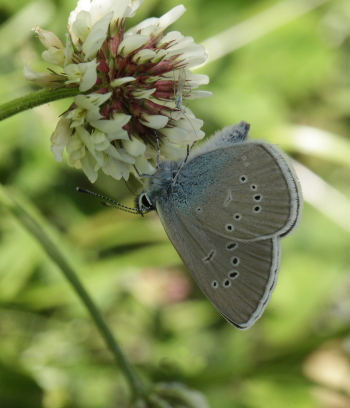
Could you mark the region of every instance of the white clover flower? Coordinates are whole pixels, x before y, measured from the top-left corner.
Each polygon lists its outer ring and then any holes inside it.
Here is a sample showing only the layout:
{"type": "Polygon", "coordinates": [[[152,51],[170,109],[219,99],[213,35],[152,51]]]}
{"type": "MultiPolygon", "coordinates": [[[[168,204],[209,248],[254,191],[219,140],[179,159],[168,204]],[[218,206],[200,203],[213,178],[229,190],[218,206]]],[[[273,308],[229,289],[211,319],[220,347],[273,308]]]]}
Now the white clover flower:
{"type": "Polygon", "coordinates": [[[204,133],[200,129],[204,123],[185,106],[177,101],[211,96],[210,92],[192,90],[208,82],[208,76],[191,73],[190,68],[203,63],[207,58],[204,47],[195,43],[192,37],[185,37],[179,32],[164,33],[165,29],[182,15],[187,10],[181,4],[159,18],[150,18],[128,30],[125,29],[126,19],[133,16],[143,0],[79,0],[76,9],[69,15],[66,45],[52,33],[35,27],[35,32],[46,49],[42,55],[44,60],[59,67],[57,72],[37,73],[26,65],[24,73],[27,79],[43,87],[61,87],[78,88],[81,93],[74,98],[74,102],[62,116],[51,138],[53,152],[57,160],[61,160],[64,148],[68,154],[68,164],[77,168],[82,168],[91,182],[95,181],[100,170],[117,179],[128,178],[130,173],[153,174],[158,140],[162,158],[183,158],[186,151],[184,147],[203,137],[204,133]],[[179,72],[186,77],[180,91],[179,72]]]}

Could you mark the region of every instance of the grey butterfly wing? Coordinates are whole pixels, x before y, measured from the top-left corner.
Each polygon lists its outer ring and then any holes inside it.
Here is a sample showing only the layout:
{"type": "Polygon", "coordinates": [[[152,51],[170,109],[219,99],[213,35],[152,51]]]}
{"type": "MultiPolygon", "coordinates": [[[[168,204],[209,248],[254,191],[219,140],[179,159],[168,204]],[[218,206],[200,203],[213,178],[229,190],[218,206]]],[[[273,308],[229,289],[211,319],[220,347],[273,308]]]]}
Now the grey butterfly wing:
{"type": "Polygon", "coordinates": [[[301,198],[300,186],[292,168],[285,159],[283,153],[273,146],[262,142],[245,142],[233,144],[228,147],[218,148],[197,156],[185,164],[179,174],[177,183],[174,187],[174,197],[186,217],[198,226],[209,230],[223,236],[244,240],[264,239],[276,235],[284,236],[291,232],[297,224],[300,216],[301,198]]]}
{"type": "Polygon", "coordinates": [[[279,238],[275,237],[263,240],[248,242],[241,242],[226,238],[207,230],[201,228],[192,223],[173,205],[172,201],[164,197],[157,202],[157,210],[167,234],[185,265],[200,288],[223,316],[232,324],[241,329],[248,329],[262,314],[269,300],[276,283],[279,269],[280,253],[279,238]]]}

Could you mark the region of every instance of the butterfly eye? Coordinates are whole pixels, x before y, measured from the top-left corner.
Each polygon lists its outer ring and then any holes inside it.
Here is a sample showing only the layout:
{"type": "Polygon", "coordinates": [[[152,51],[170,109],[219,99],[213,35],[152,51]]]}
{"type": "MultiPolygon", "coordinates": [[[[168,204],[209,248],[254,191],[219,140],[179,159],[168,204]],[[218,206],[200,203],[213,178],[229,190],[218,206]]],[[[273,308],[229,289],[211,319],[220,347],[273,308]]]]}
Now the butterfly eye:
{"type": "Polygon", "coordinates": [[[146,193],[142,193],[139,198],[139,202],[140,208],[152,209],[153,207],[153,206],[147,194],[146,193]]]}

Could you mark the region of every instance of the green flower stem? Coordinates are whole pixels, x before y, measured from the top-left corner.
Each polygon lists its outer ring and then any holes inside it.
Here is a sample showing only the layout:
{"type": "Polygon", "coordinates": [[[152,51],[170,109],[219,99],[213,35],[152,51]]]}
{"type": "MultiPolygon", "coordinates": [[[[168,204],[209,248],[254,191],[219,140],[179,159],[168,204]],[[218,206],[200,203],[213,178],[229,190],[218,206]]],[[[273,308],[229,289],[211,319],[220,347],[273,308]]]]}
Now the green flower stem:
{"type": "Polygon", "coordinates": [[[71,284],[80,298],[87,308],[89,312],[106,343],[114,355],[119,365],[126,377],[129,383],[135,397],[143,399],[146,394],[144,385],[139,378],[136,373],[133,366],[128,362],[110,330],[98,309],[78,278],[76,274],[65,257],[41,226],[11,195],[7,189],[0,184],[0,205],[13,213],[22,226],[28,230],[30,234],[36,238],[44,249],[49,257],[57,264],[65,276],[71,284]]]}
{"type": "Polygon", "coordinates": [[[57,100],[75,96],[82,93],[77,86],[73,88],[44,89],[43,89],[23,96],[6,103],[0,106],[0,121],[23,111],[57,100]]]}

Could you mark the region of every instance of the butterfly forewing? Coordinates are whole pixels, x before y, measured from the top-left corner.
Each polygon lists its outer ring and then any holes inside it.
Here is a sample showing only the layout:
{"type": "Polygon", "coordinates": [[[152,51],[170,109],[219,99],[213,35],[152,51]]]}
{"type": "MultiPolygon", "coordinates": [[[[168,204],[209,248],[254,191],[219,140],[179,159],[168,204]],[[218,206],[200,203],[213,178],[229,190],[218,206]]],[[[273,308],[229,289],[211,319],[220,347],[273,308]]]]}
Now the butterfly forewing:
{"type": "Polygon", "coordinates": [[[262,239],[276,235],[286,235],[297,223],[299,216],[299,186],[297,178],[279,150],[273,146],[258,142],[233,144],[231,147],[219,148],[196,157],[184,166],[178,177],[178,184],[174,186],[174,202],[179,206],[182,213],[198,226],[223,236],[246,240],[262,239]]]}
{"type": "Polygon", "coordinates": [[[279,237],[269,239],[244,243],[223,237],[187,222],[181,213],[166,201],[160,200],[157,204],[157,209],[165,229],[175,248],[196,282],[205,294],[223,316],[231,323],[241,329],[247,329],[260,317],[270,297],[276,282],[276,277],[279,267],[279,237]]]}

